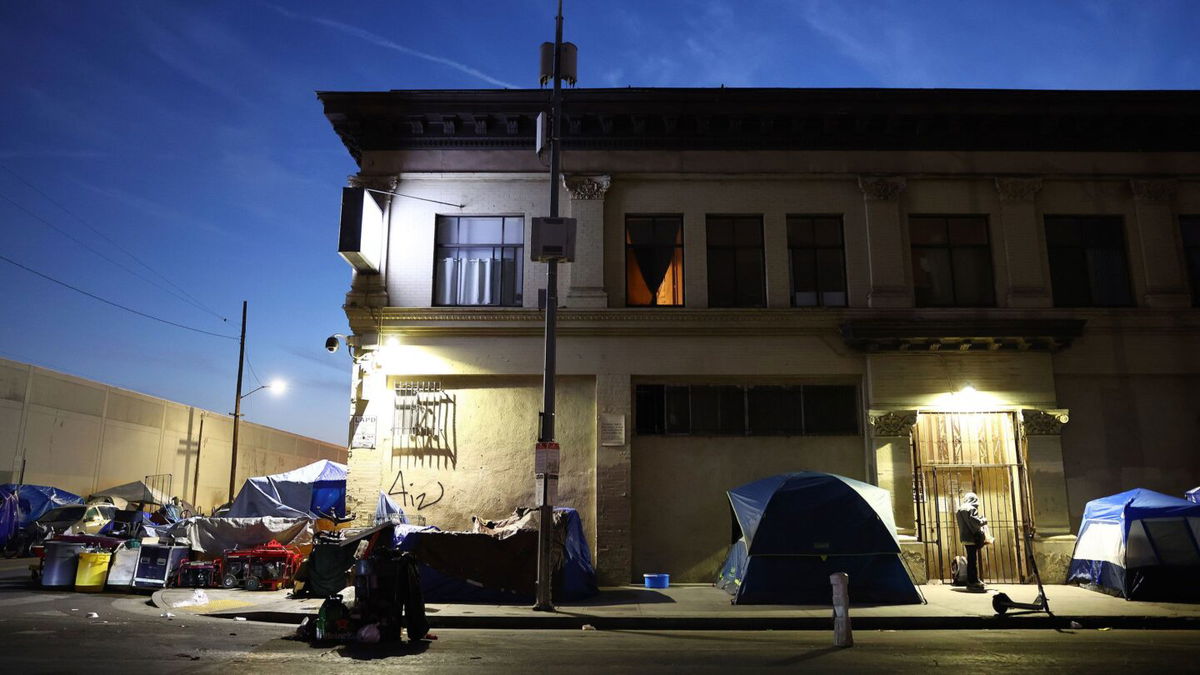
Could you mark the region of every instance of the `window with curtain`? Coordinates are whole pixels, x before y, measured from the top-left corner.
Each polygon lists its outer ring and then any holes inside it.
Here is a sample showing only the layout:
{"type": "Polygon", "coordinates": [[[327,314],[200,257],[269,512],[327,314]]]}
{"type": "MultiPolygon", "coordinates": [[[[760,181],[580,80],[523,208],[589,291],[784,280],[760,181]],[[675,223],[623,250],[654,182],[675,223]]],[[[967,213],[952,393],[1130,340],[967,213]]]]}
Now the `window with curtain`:
{"type": "Polygon", "coordinates": [[[762,216],[719,216],[709,215],[707,221],[708,303],[710,307],[765,307],[765,284],[762,227],[762,216]]]}
{"type": "Polygon", "coordinates": [[[1200,307],[1200,215],[1187,215],[1179,217],[1182,240],[1189,277],[1191,284],[1193,306],[1200,307]]]}
{"type": "Polygon", "coordinates": [[[683,306],[683,228],[681,215],[628,215],[626,219],[625,237],[626,247],[626,306],[661,306],[674,307],[683,306]]]}
{"type": "Polygon", "coordinates": [[[524,218],[520,216],[438,216],[436,222],[434,262],[434,306],[520,306],[522,302],[523,240],[524,218]]]}
{"type": "Polygon", "coordinates": [[[791,302],[794,307],[817,306],[847,306],[844,244],[841,216],[816,216],[790,215],[786,217],[791,277],[791,302]]]}
{"type": "Polygon", "coordinates": [[[918,307],[953,307],[994,306],[995,295],[987,219],[979,215],[962,216],[910,216],[909,226],[915,302],[918,307]]]}
{"type": "Polygon", "coordinates": [[[1123,222],[1121,216],[1057,216],[1047,215],[1044,219],[1054,305],[1058,307],[1110,307],[1133,306],[1133,299],[1126,255],[1123,222]]]}

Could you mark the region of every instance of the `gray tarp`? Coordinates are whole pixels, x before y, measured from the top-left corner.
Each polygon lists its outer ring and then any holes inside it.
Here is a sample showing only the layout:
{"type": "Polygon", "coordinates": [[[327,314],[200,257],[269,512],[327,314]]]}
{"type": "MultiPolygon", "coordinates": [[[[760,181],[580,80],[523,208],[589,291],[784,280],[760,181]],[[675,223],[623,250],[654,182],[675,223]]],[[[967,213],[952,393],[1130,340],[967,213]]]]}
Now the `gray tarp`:
{"type": "Polygon", "coordinates": [[[174,537],[186,537],[190,542],[192,550],[219,557],[227,550],[249,548],[261,545],[273,540],[283,545],[305,546],[312,543],[313,531],[312,520],[305,518],[262,517],[256,518],[216,518],[195,517],[173,524],[167,533],[174,537]]]}
{"type": "Polygon", "coordinates": [[[103,497],[113,497],[125,500],[127,502],[141,502],[162,505],[170,503],[170,497],[152,488],[142,481],[134,481],[129,483],[108,488],[94,493],[89,497],[89,501],[103,497]]]}

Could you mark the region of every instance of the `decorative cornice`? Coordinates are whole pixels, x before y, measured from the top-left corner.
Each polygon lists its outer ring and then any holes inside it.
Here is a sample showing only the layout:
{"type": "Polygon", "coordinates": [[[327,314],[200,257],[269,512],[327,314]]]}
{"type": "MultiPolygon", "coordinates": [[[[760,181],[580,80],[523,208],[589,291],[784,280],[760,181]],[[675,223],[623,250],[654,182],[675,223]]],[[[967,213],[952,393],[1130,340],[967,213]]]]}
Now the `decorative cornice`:
{"type": "Polygon", "coordinates": [[[1037,194],[1042,188],[1042,180],[1038,178],[1025,178],[997,177],[994,182],[1002,202],[1029,202],[1034,200],[1037,194]]]}
{"type": "Polygon", "coordinates": [[[879,411],[873,410],[869,412],[869,420],[873,427],[873,437],[910,437],[913,425],[917,422],[917,410],[909,410],[879,411]]]}
{"type": "Polygon", "coordinates": [[[1131,179],[1130,185],[1135,200],[1148,203],[1168,203],[1174,200],[1178,186],[1177,180],[1159,180],[1131,179]]]}
{"type": "Polygon", "coordinates": [[[902,177],[877,177],[859,176],[858,181],[859,187],[867,201],[892,201],[897,199],[900,193],[906,189],[906,180],[902,177]]]}
{"type": "Polygon", "coordinates": [[[1033,436],[1056,436],[1061,434],[1062,427],[1069,422],[1069,409],[1047,409],[1043,410],[1031,409],[1025,409],[1021,411],[1026,435],[1033,436]]]}
{"type": "Polygon", "coordinates": [[[1073,340],[1081,335],[1086,321],[1078,319],[976,318],[948,318],[941,319],[911,318],[876,319],[850,319],[841,326],[843,338],[849,346],[868,352],[899,351],[1055,351],[1068,347],[1073,340]]]}
{"type": "Polygon", "coordinates": [[[611,186],[611,177],[607,175],[563,175],[562,180],[565,187],[573,200],[600,200],[604,199],[605,194],[611,186]]]}

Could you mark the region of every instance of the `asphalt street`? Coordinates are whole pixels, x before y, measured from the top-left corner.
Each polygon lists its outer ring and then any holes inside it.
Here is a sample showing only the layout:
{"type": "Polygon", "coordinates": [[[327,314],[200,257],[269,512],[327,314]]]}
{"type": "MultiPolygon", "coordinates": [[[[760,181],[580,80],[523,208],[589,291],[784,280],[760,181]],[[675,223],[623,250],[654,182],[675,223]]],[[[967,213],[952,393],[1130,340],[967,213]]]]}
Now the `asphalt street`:
{"type": "Polygon", "coordinates": [[[0,641],[5,672],[128,672],[329,672],[378,670],[436,672],[624,672],[808,670],[850,672],[919,672],[939,667],[974,673],[1002,669],[1006,672],[1126,672],[1153,668],[1190,670],[1200,657],[1200,634],[1194,631],[1085,630],[921,631],[857,631],[852,649],[833,648],[831,633],[823,631],[638,631],[441,629],[434,640],[398,645],[315,645],[293,640],[291,626],[195,616],[164,617],[143,595],[87,594],[30,588],[26,582],[25,561],[0,561],[0,641]]]}

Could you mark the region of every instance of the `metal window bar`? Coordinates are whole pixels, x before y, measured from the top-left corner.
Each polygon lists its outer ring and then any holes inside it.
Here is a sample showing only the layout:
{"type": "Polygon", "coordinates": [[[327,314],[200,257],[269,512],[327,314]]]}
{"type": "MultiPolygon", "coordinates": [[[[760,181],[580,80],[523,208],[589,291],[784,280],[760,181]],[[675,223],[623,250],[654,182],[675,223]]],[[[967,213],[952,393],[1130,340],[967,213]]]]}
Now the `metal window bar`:
{"type": "Polygon", "coordinates": [[[447,430],[450,418],[450,409],[454,403],[454,396],[444,391],[440,382],[432,381],[396,383],[395,388],[395,414],[393,426],[393,447],[446,448],[449,442],[447,430]]]}

